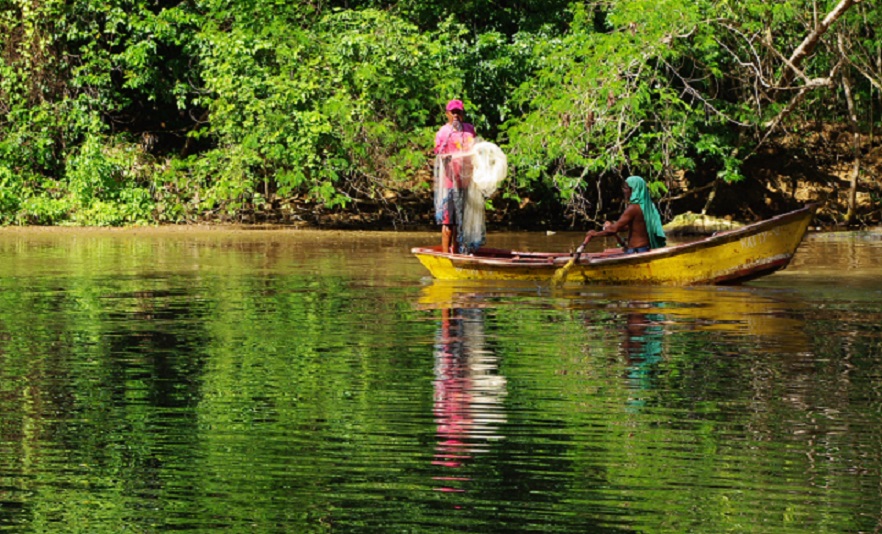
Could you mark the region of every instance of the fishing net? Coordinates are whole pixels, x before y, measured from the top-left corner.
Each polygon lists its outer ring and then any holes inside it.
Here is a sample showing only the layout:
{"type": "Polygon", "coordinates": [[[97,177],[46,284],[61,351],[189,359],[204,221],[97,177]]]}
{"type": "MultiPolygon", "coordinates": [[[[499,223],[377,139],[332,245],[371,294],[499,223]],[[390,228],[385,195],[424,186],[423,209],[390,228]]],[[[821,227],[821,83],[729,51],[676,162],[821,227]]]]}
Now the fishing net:
{"type": "Polygon", "coordinates": [[[498,186],[507,175],[507,158],[498,146],[490,142],[482,141],[474,145],[471,155],[472,179],[467,191],[463,217],[463,222],[460,232],[460,242],[466,250],[463,252],[472,252],[484,244],[486,235],[485,216],[485,200],[494,194],[498,186]]]}
{"type": "Polygon", "coordinates": [[[435,204],[436,222],[444,224],[456,224],[459,228],[457,239],[460,253],[473,252],[484,244],[486,235],[484,201],[491,196],[507,175],[507,158],[498,146],[490,142],[478,140],[468,137],[456,145],[462,149],[440,154],[436,158],[434,171],[435,183],[435,204]]]}

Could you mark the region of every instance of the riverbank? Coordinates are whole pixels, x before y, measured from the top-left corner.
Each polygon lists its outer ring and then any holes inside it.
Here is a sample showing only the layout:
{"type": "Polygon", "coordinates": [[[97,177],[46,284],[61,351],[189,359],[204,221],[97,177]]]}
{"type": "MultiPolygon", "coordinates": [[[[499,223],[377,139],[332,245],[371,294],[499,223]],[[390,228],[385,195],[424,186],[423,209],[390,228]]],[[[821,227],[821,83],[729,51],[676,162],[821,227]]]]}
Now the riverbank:
{"type": "MultiPolygon", "coordinates": [[[[728,221],[750,223],[792,210],[809,203],[821,205],[813,225],[824,229],[865,228],[882,225],[882,142],[871,136],[865,136],[861,146],[853,221],[846,226],[845,221],[849,208],[849,193],[855,162],[848,132],[831,127],[816,127],[799,136],[783,136],[749,159],[742,170],[745,179],[729,184],[699,172],[683,173],[669,184],[669,193],[658,201],[666,221],[686,212],[702,213],[728,221]]],[[[266,204],[263,210],[239,213],[235,216],[219,216],[204,222],[213,223],[262,224],[333,229],[418,230],[434,230],[431,179],[427,171],[411,180],[372,198],[363,198],[354,193],[348,207],[329,209],[301,198],[278,199],[266,204]]],[[[604,202],[586,198],[581,204],[587,207],[579,212],[548,195],[541,197],[514,189],[510,178],[491,200],[487,215],[488,228],[498,230],[552,231],[579,230],[593,227],[600,221],[616,217],[621,210],[621,200],[611,201],[619,191],[611,184],[604,193],[604,202]],[[596,209],[596,204],[606,204],[605,209],[596,209]]]]}
{"type": "MultiPolygon", "coordinates": [[[[845,223],[855,162],[847,132],[830,128],[818,128],[798,138],[781,138],[747,160],[741,170],[744,179],[730,183],[715,179],[716,168],[680,173],[667,182],[668,192],[657,201],[666,223],[685,213],[701,214],[736,223],[756,222],[813,202],[821,205],[812,226],[829,230],[845,228],[860,229],[882,225],[882,180],[882,142],[866,135],[860,151],[853,217],[850,224],[845,223]]],[[[435,231],[432,182],[428,164],[415,175],[401,183],[387,183],[362,191],[354,187],[342,192],[349,201],[330,209],[301,191],[282,196],[268,187],[260,202],[243,201],[235,212],[221,207],[208,211],[200,208],[198,197],[189,198],[186,191],[156,191],[154,196],[171,195],[164,201],[145,209],[139,224],[171,224],[184,227],[203,225],[252,225],[335,230],[376,230],[435,231]]],[[[559,191],[518,189],[515,169],[488,203],[486,214],[488,229],[492,231],[551,231],[584,230],[597,227],[602,221],[616,218],[623,208],[619,185],[615,178],[607,179],[600,191],[594,184],[584,190],[587,196],[565,204],[559,191]]],[[[27,216],[18,217],[17,223],[52,224],[30,212],[27,216]]],[[[93,221],[87,217],[79,219],[81,224],[118,225],[119,220],[93,221]]],[[[100,205],[104,211],[121,211],[120,203],[106,202],[100,205]]],[[[72,218],[69,214],[58,218],[62,221],[72,218]]]]}

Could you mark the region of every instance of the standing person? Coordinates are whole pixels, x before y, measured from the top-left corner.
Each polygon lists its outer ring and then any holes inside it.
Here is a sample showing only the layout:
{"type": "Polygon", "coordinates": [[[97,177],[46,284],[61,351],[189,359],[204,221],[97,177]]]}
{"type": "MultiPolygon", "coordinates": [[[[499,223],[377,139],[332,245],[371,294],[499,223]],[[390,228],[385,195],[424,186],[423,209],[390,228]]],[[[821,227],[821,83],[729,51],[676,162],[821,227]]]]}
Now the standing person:
{"type": "Polygon", "coordinates": [[[661,248],[666,245],[666,237],[663,230],[660,214],[651,199],[649,191],[643,178],[636,176],[630,176],[625,182],[623,189],[625,196],[629,203],[619,220],[613,223],[609,221],[605,222],[601,231],[589,230],[583,243],[587,243],[594,237],[616,235],[621,231],[628,230],[628,236],[624,249],[625,254],[630,254],[648,251],[652,249],[661,248]]]}
{"type": "Polygon", "coordinates": [[[474,126],[465,122],[465,113],[462,101],[455,99],[448,102],[446,109],[447,123],[440,128],[436,134],[434,151],[437,156],[435,166],[435,214],[436,222],[442,225],[442,251],[446,253],[459,253],[458,240],[458,227],[462,224],[463,204],[464,196],[469,184],[471,169],[470,164],[463,157],[473,146],[476,134],[474,126]]]}

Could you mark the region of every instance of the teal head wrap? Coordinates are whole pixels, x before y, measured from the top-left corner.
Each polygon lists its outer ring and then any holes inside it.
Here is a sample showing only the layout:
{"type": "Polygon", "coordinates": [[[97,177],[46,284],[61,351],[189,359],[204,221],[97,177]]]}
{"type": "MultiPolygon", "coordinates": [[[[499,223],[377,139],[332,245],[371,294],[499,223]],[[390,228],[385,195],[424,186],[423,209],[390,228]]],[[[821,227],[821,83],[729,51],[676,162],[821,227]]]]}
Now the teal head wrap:
{"type": "Polygon", "coordinates": [[[636,176],[631,176],[626,179],[627,184],[631,190],[631,195],[629,199],[629,203],[638,204],[642,211],[646,225],[647,231],[652,249],[660,248],[666,246],[666,237],[663,230],[661,218],[657,208],[652,201],[650,193],[643,178],[636,176]]]}

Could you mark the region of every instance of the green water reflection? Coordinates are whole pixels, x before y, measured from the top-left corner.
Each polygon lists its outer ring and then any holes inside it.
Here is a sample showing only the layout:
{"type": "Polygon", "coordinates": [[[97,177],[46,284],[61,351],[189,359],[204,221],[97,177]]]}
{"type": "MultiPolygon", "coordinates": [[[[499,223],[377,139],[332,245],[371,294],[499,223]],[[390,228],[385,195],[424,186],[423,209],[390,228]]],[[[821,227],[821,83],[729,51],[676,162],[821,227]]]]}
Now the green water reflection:
{"type": "MultiPolygon", "coordinates": [[[[153,532],[165,530],[295,532],[873,532],[882,522],[882,390],[882,286],[871,262],[882,250],[878,238],[809,239],[791,269],[748,286],[731,288],[551,288],[534,285],[488,286],[431,282],[406,251],[436,235],[216,230],[65,231],[11,230],[0,234],[0,529],[19,532],[153,532]]],[[[494,240],[538,249],[549,246],[546,237],[507,233],[494,240]]]]}

